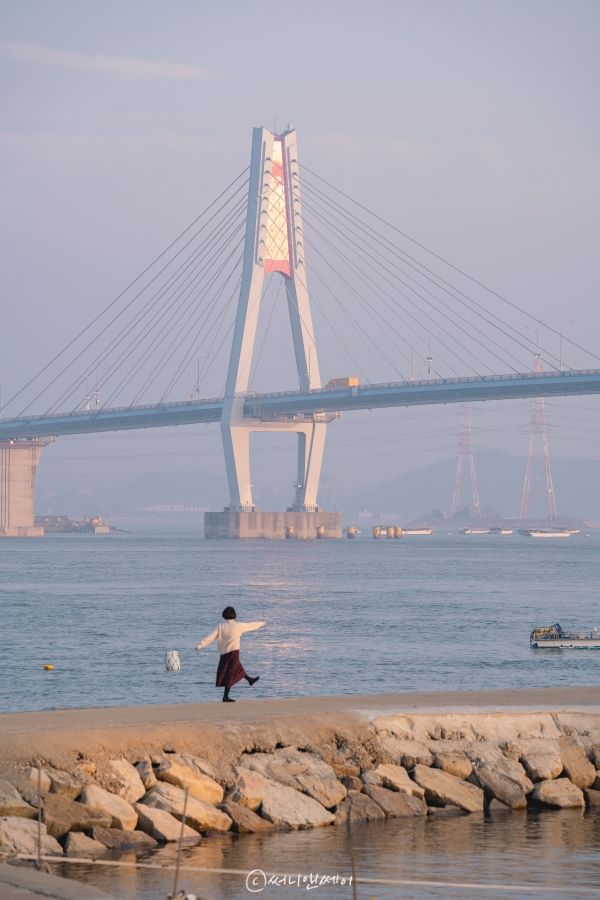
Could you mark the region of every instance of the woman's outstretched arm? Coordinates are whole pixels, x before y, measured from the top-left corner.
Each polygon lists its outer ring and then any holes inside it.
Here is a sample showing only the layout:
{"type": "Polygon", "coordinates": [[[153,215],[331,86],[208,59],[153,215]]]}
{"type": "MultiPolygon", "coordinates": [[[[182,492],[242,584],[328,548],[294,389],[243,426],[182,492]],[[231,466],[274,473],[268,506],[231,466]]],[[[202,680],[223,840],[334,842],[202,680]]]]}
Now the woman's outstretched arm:
{"type": "Polygon", "coordinates": [[[217,639],[218,635],[218,625],[214,630],[197,644],[195,649],[199,651],[207,646],[212,642],[217,639]]]}
{"type": "Polygon", "coordinates": [[[243,633],[257,630],[267,625],[267,621],[260,621],[256,622],[244,623],[239,623],[243,629],[243,633]]]}

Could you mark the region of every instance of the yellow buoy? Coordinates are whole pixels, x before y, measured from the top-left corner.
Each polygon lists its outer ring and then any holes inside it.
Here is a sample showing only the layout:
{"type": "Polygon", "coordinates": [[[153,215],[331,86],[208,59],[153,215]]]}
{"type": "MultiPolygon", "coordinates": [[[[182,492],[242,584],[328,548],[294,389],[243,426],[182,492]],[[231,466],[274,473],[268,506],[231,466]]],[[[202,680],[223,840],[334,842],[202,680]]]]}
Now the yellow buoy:
{"type": "Polygon", "coordinates": [[[54,670],[54,665],[50,664],[44,664],[43,667],[43,669],[47,671],[51,671],[54,670]]]}

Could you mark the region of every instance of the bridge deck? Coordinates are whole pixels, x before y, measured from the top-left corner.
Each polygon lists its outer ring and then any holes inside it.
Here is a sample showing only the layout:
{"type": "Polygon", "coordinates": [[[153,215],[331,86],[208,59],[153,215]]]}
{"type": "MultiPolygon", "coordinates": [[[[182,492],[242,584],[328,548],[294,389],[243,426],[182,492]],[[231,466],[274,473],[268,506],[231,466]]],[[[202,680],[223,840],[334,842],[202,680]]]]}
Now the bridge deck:
{"type": "MultiPolygon", "coordinates": [[[[540,397],[581,396],[600,393],[600,370],[571,370],[563,372],[464,378],[362,385],[354,387],[246,395],[245,412],[246,417],[269,421],[288,417],[311,416],[315,414],[395,407],[540,397]]],[[[223,398],[77,412],[52,415],[0,419],[0,441],[56,436],[218,422],[221,418],[223,398]]]]}

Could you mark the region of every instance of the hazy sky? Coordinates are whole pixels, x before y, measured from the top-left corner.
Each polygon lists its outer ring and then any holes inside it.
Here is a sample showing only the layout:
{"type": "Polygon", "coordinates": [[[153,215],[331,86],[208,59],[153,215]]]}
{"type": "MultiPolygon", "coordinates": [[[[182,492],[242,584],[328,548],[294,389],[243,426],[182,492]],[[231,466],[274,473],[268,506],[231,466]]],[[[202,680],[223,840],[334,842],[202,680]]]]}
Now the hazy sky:
{"type": "MultiPolygon", "coordinates": [[[[355,0],[206,3],[201,0],[85,0],[0,0],[0,90],[2,117],[0,140],[2,293],[0,384],[6,397],[137,274],[248,161],[252,125],[296,125],[303,161],[389,220],[586,346],[599,351],[600,126],[600,4],[594,0],[529,0],[494,2],[355,0]]],[[[352,414],[334,425],[324,477],[329,483],[367,483],[451,455],[457,423],[456,408],[352,414]]],[[[45,452],[40,478],[93,477],[93,472],[182,469],[222,472],[218,428],[179,430],[177,440],[159,432],[62,440],[45,452]]],[[[596,399],[555,402],[550,412],[553,451],[558,455],[600,458],[596,399]]],[[[527,404],[475,408],[476,445],[525,452],[527,404]]],[[[292,483],[289,452],[275,453],[271,437],[258,475],[292,483]]],[[[261,386],[279,387],[276,354],[264,362],[261,386]]],[[[333,350],[327,333],[319,334],[322,360],[333,350]]]]}

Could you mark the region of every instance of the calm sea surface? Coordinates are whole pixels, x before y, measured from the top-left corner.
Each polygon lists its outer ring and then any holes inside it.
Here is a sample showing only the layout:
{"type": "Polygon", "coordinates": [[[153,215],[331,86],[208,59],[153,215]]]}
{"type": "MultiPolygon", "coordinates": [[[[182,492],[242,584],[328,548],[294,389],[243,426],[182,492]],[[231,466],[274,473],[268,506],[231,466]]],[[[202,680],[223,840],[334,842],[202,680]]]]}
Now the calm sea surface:
{"type": "MultiPolygon", "coordinates": [[[[109,536],[59,535],[37,540],[0,540],[0,709],[5,711],[74,706],[127,705],[218,699],[213,680],[217,658],[215,644],[198,654],[193,646],[219,622],[222,607],[233,603],[241,620],[267,619],[269,627],[243,639],[243,658],[249,673],[262,675],[253,696],[286,696],[310,694],[597,684],[600,653],[592,651],[535,652],[527,644],[531,627],[556,622],[584,627],[600,624],[600,535],[544,540],[513,536],[436,535],[392,541],[233,542],[201,540],[196,534],[140,535],[109,536]],[[164,655],[169,648],[179,650],[183,669],[175,676],[165,672],[164,655]],[[56,666],[52,673],[41,670],[45,662],[56,666]]],[[[240,698],[250,690],[245,685],[236,690],[240,698]]]]}
{"type": "MultiPolygon", "coordinates": [[[[554,623],[585,627],[600,623],[600,535],[548,541],[512,536],[437,535],[376,542],[366,538],[351,542],[204,542],[195,534],[49,536],[39,541],[0,541],[0,707],[3,711],[103,705],[129,705],[219,699],[213,684],[218,653],[211,647],[197,655],[193,645],[218,623],[223,606],[234,604],[242,620],[267,619],[269,628],[244,638],[243,658],[249,673],[262,675],[253,696],[598,684],[600,651],[531,652],[527,638],[533,625],[554,623]],[[164,652],[179,649],[183,670],[174,676],[164,672],[164,652]],[[54,672],[43,672],[43,663],[53,663],[54,672]]],[[[224,869],[349,875],[353,856],[357,875],[372,882],[358,886],[359,898],[506,897],[539,896],[570,897],[600,892],[600,823],[598,815],[567,811],[426,822],[389,822],[358,827],[351,836],[343,828],[264,836],[212,837],[184,856],[187,865],[224,869]],[[411,880],[443,884],[408,885],[411,880]]],[[[65,873],[97,884],[120,898],[162,900],[171,888],[170,874],[64,865],[65,873]]],[[[243,874],[201,874],[184,871],[182,883],[201,897],[220,899],[249,897],[243,874]]],[[[259,896],[290,898],[308,893],[305,887],[267,887],[259,896]]],[[[320,898],[353,896],[347,885],[312,889],[309,893],[320,898]]],[[[172,860],[172,846],[153,854],[152,861],[172,860]]],[[[240,699],[251,694],[245,684],[235,690],[240,699]]]]}

